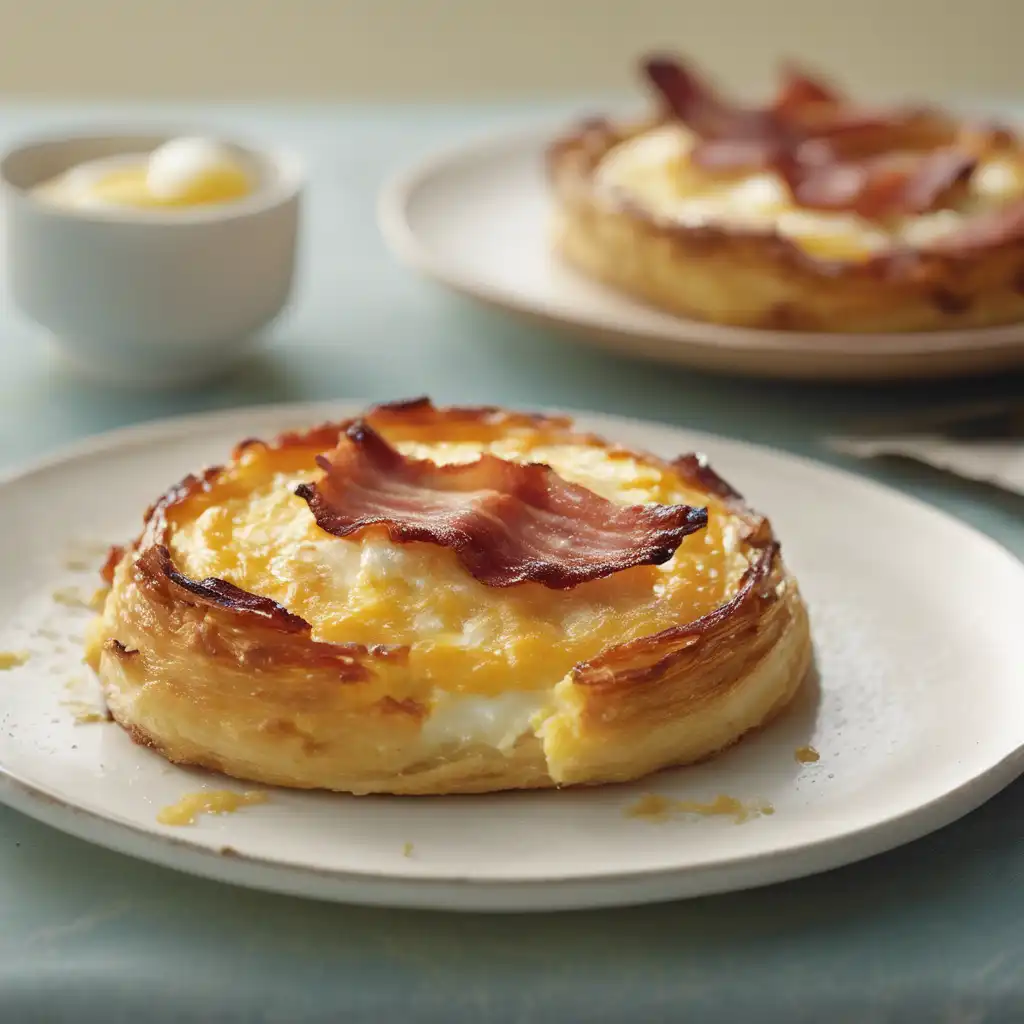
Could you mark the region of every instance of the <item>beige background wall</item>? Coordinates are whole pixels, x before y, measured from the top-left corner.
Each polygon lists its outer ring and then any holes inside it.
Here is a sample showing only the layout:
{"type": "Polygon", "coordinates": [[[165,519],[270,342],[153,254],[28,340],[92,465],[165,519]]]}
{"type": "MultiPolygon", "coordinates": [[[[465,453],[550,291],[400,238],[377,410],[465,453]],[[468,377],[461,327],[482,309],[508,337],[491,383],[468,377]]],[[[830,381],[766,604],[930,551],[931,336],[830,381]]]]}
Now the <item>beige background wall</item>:
{"type": "Polygon", "coordinates": [[[357,98],[479,98],[615,91],[631,82],[634,55],[650,47],[674,47],[695,55],[721,79],[752,88],[764,83],[776,59],[786,53],[812,61],[859,90],[871,92],[909,91],[1024,97],[1024,0],[424,0],[0,0],[0,93],[66,97],[357,98]]]}

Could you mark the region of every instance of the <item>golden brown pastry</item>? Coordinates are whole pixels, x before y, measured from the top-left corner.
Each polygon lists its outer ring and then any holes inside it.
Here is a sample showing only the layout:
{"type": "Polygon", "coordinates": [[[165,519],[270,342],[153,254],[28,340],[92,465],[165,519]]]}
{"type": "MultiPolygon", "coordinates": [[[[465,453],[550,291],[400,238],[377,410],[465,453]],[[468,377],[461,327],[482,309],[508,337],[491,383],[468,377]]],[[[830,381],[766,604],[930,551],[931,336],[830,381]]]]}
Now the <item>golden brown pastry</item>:
{"type": "Polygon", "coordinates": [[[829,85],[788,68],[773,103],[763,108],[741,108],[718,95],[691,70],[667,57],[647,60],[645,73],[659,100],[655,115],[635,122],[591,120],[553,142],[546,160],[556,203],[555,246],[564,258],[586,274],[658,307],[694,319],[752,327],[835,332],[906,332],[993,325],[1024,320],[1024,144],[1006,129],[966,122],[937,109],[868,109],[851,104],[829,85]]]}
{"type": "Polygon", "coordinates": [[[440,408],[421,400],[376,407],[359,419],[239,445],[228,464],[188,477],[150,507],[141,536],[107,565],[112,590],[88,640],[88,658],[102,681],[112,715],[134,738],[174,760],[265,783],[365,793],[440,794],[620,781],[707,757],[771,718],[796,692],[812,656],[806,612],[766,519],[756,514],[695,455],[669,462],[574,431],[569,420],[488,409],[440,408]]]}

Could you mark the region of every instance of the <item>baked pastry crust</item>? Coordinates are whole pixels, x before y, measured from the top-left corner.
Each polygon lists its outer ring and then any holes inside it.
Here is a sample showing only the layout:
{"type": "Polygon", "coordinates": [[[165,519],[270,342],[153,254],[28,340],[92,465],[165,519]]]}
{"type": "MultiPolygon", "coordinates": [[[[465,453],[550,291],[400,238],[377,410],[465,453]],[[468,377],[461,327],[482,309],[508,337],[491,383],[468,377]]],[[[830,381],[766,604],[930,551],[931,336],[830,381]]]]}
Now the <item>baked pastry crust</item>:
{"type": "MultiPolygon", "coordinates": [[[[189,531],[221,514],[233,500],[243,511],[270,488],[283,495],[292,522],[316,532],[311,513],[292,487],[297,474],[315,477],[315,456],[336,446],[352,420],[238,445],[229,463],[187,478],[149,508],[140,538],[110,559],[110,595],[87,640],[87,658],[102,682],[112,716],[135,738],[176,763],[196,765],[268,784],[364,793],[443,794],[617,782],[709,757],[767,721],[792,699],[809,667],[811,650],[807,613],[767,519],[754,512],[695,455],[671,463],[573,431],[570,420],[488,409],[438,409],[422,401],[375,408],[363,420],[395,444],[477,446],[515,441],[524,462],[532,453],[568,452],[576,459],[637,473],[671,494],[704,499],[717,546],[690,550],[688,537],[673,559],[661,566],[643,565],[559,592],[531,582],[496,591],[470,578],[451,552],[428,544],[409,544],[448,574],[426,582],[438,592],[454,587],[510,617],[554,624],[566,651],[541,650],[538,662],[523,648],[487,683],[472,682],[487,651],[471,647],[453,652],[458,679],[425,668],[441,644],[440,626],[424,626],[411,643],[401,622],[372,643],[364,635],[347,642],[330,633],[331,606],[290,579],[298,563],[281,547],[263,578],[297,597],[288,602],[189,570],[212,554],[235,567],[259,559],[251,527],[228,529],[219,553],[186,547],[189,531]],[[493,700],[497,709],[510,688],[535,694],[536,710],[500,739],[468,730],[438,731],[436,720],[454,700],[493,700]],[[569,614],[583,617],[589,653],[550,679],[537,674],[537,666],[584,649],[568,626],[569,614]],[[669,586],[691,587],[698,614],[687,618],[690,597],[669,598],[669,586]],[[627,629],[626,620],[658,626],[627,629]]],[[[370,529],[363,538],[323,537],[329,545],[395,545],[370,529]]],[[[392,624],[410,609],[398,605],[378,621],[392,624]]]]}
{"type": "MultiPolygon", "coordinates": [[[[990,157],[998,157],[998,173],[1015,176],[1016,182],[1003,200],[980,209],[965,201],[964,177],[920,222],[942,225],[932,238],[927,231],[896,233],[883,245],[876,242],[892,225],[858,216],[865,233],[876,241],[862,253],[838,256],[812,248],[769,223],[710,217],[698,223],[675,217],[628,190],[602,185],[601,170],[610,154],[656,130],[681,126],[665,112],[630,122],[596,118],[579,125],[551,143],[545,161],[555,204],[553,245],[568,263],[591,277],[658,308],[693,319],[745,327],[828,332],[910,332],[990,326],[1024,320],[1024,145],[1006,130],[981,130],[936,111],[919,114],[933,135],[927,146],[961,151],[978,160],[968,175],[990,157]],[[956,225],[946,211],[963,213],[956,225]]],[[[884,156],[901,149],[900,131],[894,131],[884,156]]],[[[735,167],[705,175],[728,182],[735,167]]],[[[906,138],[907,151],[922,149],[921,138],[906,138]]]]}

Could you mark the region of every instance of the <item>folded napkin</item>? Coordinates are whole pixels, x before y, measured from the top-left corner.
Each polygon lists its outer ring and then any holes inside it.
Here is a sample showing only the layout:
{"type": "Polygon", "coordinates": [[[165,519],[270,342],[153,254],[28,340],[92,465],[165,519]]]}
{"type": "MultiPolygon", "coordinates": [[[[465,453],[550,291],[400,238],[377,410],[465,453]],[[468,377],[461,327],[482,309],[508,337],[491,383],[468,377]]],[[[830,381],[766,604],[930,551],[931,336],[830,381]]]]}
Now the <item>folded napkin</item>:
{"type": "Polygon", "coordinates": [[[969,479],[988,483],[1024,496],[1024,401],[941,410],[902,422],[899,429],[887,430],[885,424],[877,423],[863,433],[826,439],[828,446],[836,451],[862,458],[894,456],[912,459],[969,479]]]}

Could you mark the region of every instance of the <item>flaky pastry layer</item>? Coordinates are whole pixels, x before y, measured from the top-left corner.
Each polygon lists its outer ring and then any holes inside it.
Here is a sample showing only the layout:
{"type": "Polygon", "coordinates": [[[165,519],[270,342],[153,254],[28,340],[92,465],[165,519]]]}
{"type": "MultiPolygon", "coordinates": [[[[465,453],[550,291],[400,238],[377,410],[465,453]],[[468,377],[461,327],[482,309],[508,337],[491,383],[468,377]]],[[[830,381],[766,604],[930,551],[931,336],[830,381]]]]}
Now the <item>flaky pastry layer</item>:
{"type": "Polygon", "coordinates": [[[374,528],[348,538],[320,531],[295,484],[316,477],[315,455],[330,450],[349,424],[329,424],[270,442],[244,442],[227,465],[187,479],[151,507],[141,536],[115,563],[109,598],[88,639],[88,658],[102,681],[111,713],[135,738],[174,760],[269,784],[364,793],[444,794],[622,781],[709,756],[767,720],[791,699],[809,667],[811,648],[807,616],[795,582],[785,568],[770,526],[695,456],[669,462],[574,432],[568,420],[487,409],[439,410],[423,401],[373,409],[366,419],[397,448],[442,461],[465,460],[484,450],[524,462],[541,458],[562,475],[622,503],[684,501],[709,507],[708,530],[687,539],[664,565],[641,565],[559,592],[531,582],[500,590],[470,578],[451,551],[426,543],[394,544],[374,528]]]}

